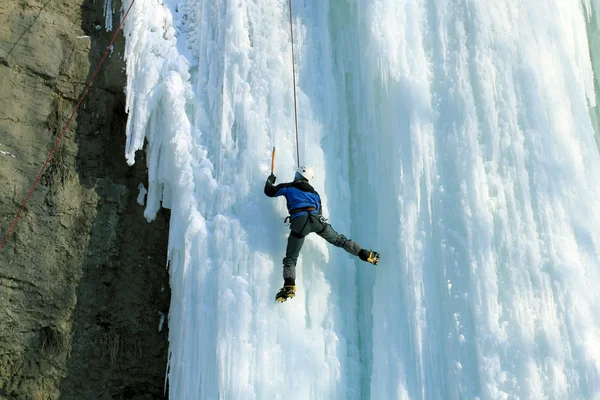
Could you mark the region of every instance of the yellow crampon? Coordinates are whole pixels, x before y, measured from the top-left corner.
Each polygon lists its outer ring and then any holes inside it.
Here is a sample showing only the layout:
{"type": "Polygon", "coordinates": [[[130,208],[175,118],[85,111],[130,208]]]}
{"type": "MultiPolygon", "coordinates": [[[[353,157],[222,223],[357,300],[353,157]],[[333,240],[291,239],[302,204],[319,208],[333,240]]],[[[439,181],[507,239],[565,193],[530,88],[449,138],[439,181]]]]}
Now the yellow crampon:
{"type": "Polygon", "coordinates": [[[367,258],[367,262],[377,265],[380,257],[379,253],[372,251],[370,251],[370,253],[368,257],[367,258]]]}
{"type": "Polygon", "coordinates": [[[377,265],[380,257],[379,253],[376,252],[371,250],[362,249],[359,253],[358,255],[360,259],[366,262],[370,263],[374,265],[377,265]]]}
{"type": "Polygon", "coordinates": [[[295,293],[296,287],[295,285],[287,285],[280,289],[280,290],[277,294],[275,299],[281,303],[285,302],[286,300],[295,297],[295,293]]]}

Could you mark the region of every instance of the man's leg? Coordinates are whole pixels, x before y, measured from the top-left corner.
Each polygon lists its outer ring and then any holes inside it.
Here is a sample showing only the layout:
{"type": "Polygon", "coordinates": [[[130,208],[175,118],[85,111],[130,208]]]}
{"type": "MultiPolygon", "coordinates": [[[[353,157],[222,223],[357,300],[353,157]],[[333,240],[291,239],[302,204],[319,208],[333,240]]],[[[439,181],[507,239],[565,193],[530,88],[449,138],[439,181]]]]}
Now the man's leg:
{"type": "Polygon", "coordinates": [[[302,235],[297,234],[293,231],[291,231],[288,240],[286,251],[286,255],[283,261],[283,277],[286,285],[295,285],[295,273],[296,265],[299,254],[304,242],[304,237],[297,237],[302,235]]]}
{"type": "Polygon", "coordinates": [[[303,245],[305,236],[316,229],[320,229],[320,224],[318,221],[316,225],[311,217],[310,219],[308,214],[298,216],[291,221],[291,229],[286,250],[286,255],[283,261],[283,276],[286,284],[295,285],[295,270],[300,251],[303,245]]]}
{"type": "Polygon", "coordinates": [[[359,244],[347,238],[343,235],[339,234],[327,223],[323,223],[324,227],[323,230],[317,233],[331,244],[342,248],[349,253],[353,255],[358,256],[361,260],[372,264],[377,265],[379,260],[379,253],[372,251],[373,250],[362,249],[359,244]]]}
{"type": "Polygon", "coordinates": [[[292,230],[288,238],[288,242],[286,250],[286,255],[283,261],[283,271],[284,285],[276,295],[275,299],[280,302],[284,302],[288,299],[295,297],[295,272],[297,260],[304,241],[304,237],[296,233],[292,230]]]}
{"type": "Polygon", "coordinates": [[[333,245],[342,248],[349,253],[355,256],[359,254],[361,250],[361,246],[357,243],[347,238],[343,235],[338,233],[327,223],[323,223],[324,229],[317,234],[333,245]]]}

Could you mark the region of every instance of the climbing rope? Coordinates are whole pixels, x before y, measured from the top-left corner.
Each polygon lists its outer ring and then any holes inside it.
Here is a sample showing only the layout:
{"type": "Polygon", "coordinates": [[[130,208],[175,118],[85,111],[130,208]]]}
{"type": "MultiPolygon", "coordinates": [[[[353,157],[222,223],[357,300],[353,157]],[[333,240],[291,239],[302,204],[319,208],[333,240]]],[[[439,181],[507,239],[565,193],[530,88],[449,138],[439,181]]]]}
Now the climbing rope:
{"type": "Polygon", "coordinates": [[[299,147],[298,130],[297,108],[296,101],[296,84],[295,73],[294,50],[293,28],[292,17],[292,7],[291,0],[289,0],[290,20],[290,33],[291,39],[292,59],[293,81],[294,108],[295,124],[296,141],[297,157],[298,167],[300,167],[299,147]]]}
{"type": "Polygon", "coordinates": [[[74,116],[88,92],[101,66],[109,53],[118,34],[121,30],[124,23],[135,1],[133,0],[132,1],[112,39],[91,78],[79,100],[57,140],[54,146],[49,154],[34,183],[21,206],[21,207],[6,234],[0,246],[0,250],[3,249],[18,220],[34,190],[39,182],[49,162],[66,132],[74,116]]]}

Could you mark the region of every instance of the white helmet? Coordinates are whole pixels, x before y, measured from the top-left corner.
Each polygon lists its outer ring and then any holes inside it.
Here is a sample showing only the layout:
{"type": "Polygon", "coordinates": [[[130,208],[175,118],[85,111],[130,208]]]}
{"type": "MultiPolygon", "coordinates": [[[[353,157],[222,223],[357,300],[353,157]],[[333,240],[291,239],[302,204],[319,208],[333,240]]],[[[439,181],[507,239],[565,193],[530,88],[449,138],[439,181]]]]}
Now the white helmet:
{"type": "Polygon", "coordinates": [[[310,167],[304,166],[300,166],[298,169],[297,167],[295,179],[298,179],[303,178],[309,181],[313,179],[314,174],[314,170],[310,167]]]}

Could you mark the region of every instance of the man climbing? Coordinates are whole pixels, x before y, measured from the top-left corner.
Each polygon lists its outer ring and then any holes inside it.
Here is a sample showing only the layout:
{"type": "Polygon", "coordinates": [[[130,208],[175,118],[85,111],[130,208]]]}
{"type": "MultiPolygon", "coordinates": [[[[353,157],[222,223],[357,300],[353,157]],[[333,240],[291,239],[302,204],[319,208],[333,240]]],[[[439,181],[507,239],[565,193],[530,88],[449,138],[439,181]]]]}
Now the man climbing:
{"type": "Polygon", "coordinates": [[[302,166],[297,169],[294,181],[274,186],[277,177],[272,173],[267,179],[264,190],[265,194],[270,197],[285,196],[289,213],[289,218],[291,222],[286,253],[283,263],[283,271],[284,285],[276,296],[276,301],[283,302],[295,296],[295,269],[297,260],[305,238],[310,233],[315,232],[330,243],[367,262],[376,265],[379,259],[379,253],[370,250],[362,249],[360,245],[335,231],[322,215],[321,202],[320,196],[308,182],[314,177],[312,168],[302,166]]]}

